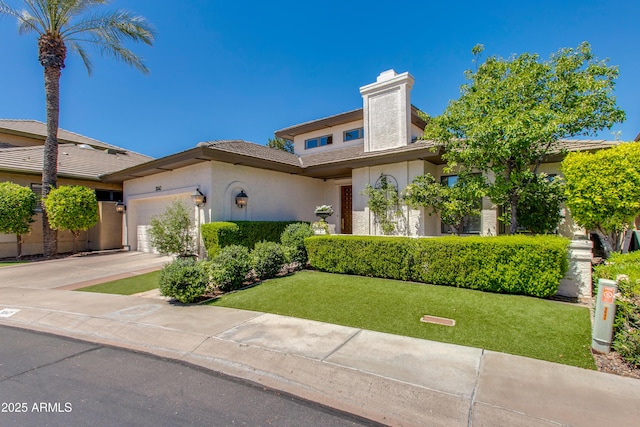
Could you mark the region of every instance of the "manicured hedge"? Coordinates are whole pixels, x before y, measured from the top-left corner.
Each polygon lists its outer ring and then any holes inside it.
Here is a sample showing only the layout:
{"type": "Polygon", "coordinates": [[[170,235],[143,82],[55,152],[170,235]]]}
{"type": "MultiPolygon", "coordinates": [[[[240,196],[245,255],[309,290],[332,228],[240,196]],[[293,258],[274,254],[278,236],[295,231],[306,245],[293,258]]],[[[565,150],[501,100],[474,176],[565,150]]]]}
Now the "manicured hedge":
{"type": "Polygon", "coordinates": [[[234,223],[230,222],[214,222],[210,223],[204,224],[201,227],[201,232],[204,245],[207,251],[209,258],[213,258],[217,256],[222,248],[230,245],[235,244],[239,230],[238,226],[234,223]]]}
{"type": "Polygon", "coordinates": [[[234,221],[230,222],[215,222],[204,224],[201,228],[202,232],[203,242],[210,258],[217,255],[220,250],[220,248],[234,244],[244,246],[251,250],[257,242],[263,241],[280,242],[280,237],[285,228],[289,225],[301,221],[234,221]]]}
{"type": "Polygon", "coordinates": [[[559,283],[568,268],[567,249],[569,241],[563,238],[548,236],[451,237],[431,238],[418,238],[359,236],[314,236],[304,239],[311,266],[322,271],[406,280],[441,285],[447,285],[486,291],[547,297],[557,294],[559,283]]]}

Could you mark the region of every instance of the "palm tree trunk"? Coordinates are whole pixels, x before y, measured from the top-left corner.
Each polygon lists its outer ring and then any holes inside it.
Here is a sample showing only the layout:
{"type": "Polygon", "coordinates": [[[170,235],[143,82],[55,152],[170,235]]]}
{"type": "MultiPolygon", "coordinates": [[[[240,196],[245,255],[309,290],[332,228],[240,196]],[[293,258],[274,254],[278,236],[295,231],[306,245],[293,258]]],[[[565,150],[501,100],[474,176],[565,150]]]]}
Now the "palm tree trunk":
{"type": "MultiPolygon", "coordinates": [[[[56,66],[45,66],[44,71],[44,76],[46,99],[47,135],[44,146],[42,178],[42,197],[46,198],[51,188],[57,187],[58,142],[57,137],[59,122],[59,101],[60,95],[59,88],[59,84],[61,73],[61,68],[56,66]]],[[[57,252],[57,231],[52,229],[49,224],[48,217],[45,209],[43,209],[43,253],[45,257],[49,257],[54,256],[57,252]]]]}

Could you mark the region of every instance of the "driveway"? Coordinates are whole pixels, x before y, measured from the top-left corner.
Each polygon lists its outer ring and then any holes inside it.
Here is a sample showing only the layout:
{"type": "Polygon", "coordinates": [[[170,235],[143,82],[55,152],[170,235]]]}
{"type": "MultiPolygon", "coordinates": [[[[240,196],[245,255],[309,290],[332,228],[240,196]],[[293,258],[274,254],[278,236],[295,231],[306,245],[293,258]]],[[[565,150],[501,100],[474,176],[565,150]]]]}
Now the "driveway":
{"type": "Polygon", "coordinates": [[[165,264],[170,262],[172,258],[148,253],[134,252],[111,252],[69,257],[61,259],[20,264],[0,268],[0,288],[61,289],[73,289],[119,278],[128,277],[159,269],[165,264]]]}

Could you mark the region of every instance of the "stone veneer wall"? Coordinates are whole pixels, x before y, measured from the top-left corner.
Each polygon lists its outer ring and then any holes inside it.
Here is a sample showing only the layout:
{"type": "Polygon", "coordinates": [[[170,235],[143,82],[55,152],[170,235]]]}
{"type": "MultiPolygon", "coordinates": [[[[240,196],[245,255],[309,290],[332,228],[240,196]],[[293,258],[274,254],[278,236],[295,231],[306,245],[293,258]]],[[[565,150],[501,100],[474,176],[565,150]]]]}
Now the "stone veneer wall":
{"type": "Polygon", "coordinates": [[[592,251],[593,243],[589,240],[572,240],[568,251],[569,263],[569,267],[565,277],[561,280],[557,294],[565,297],[576,298],[581,301],[588,301],[592,296],[592,251]]]}

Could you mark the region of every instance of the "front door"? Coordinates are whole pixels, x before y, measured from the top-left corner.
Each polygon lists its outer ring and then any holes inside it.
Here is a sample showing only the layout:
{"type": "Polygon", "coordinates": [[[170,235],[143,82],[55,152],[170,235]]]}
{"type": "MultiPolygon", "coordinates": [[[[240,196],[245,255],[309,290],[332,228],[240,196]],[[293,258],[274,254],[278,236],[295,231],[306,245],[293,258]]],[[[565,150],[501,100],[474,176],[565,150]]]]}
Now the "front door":
{"type": "Polygon", "coordinates": [[[351,185],[347,186],[341,186],[341,234],[352,234],[352,186],[351,185]]]}

